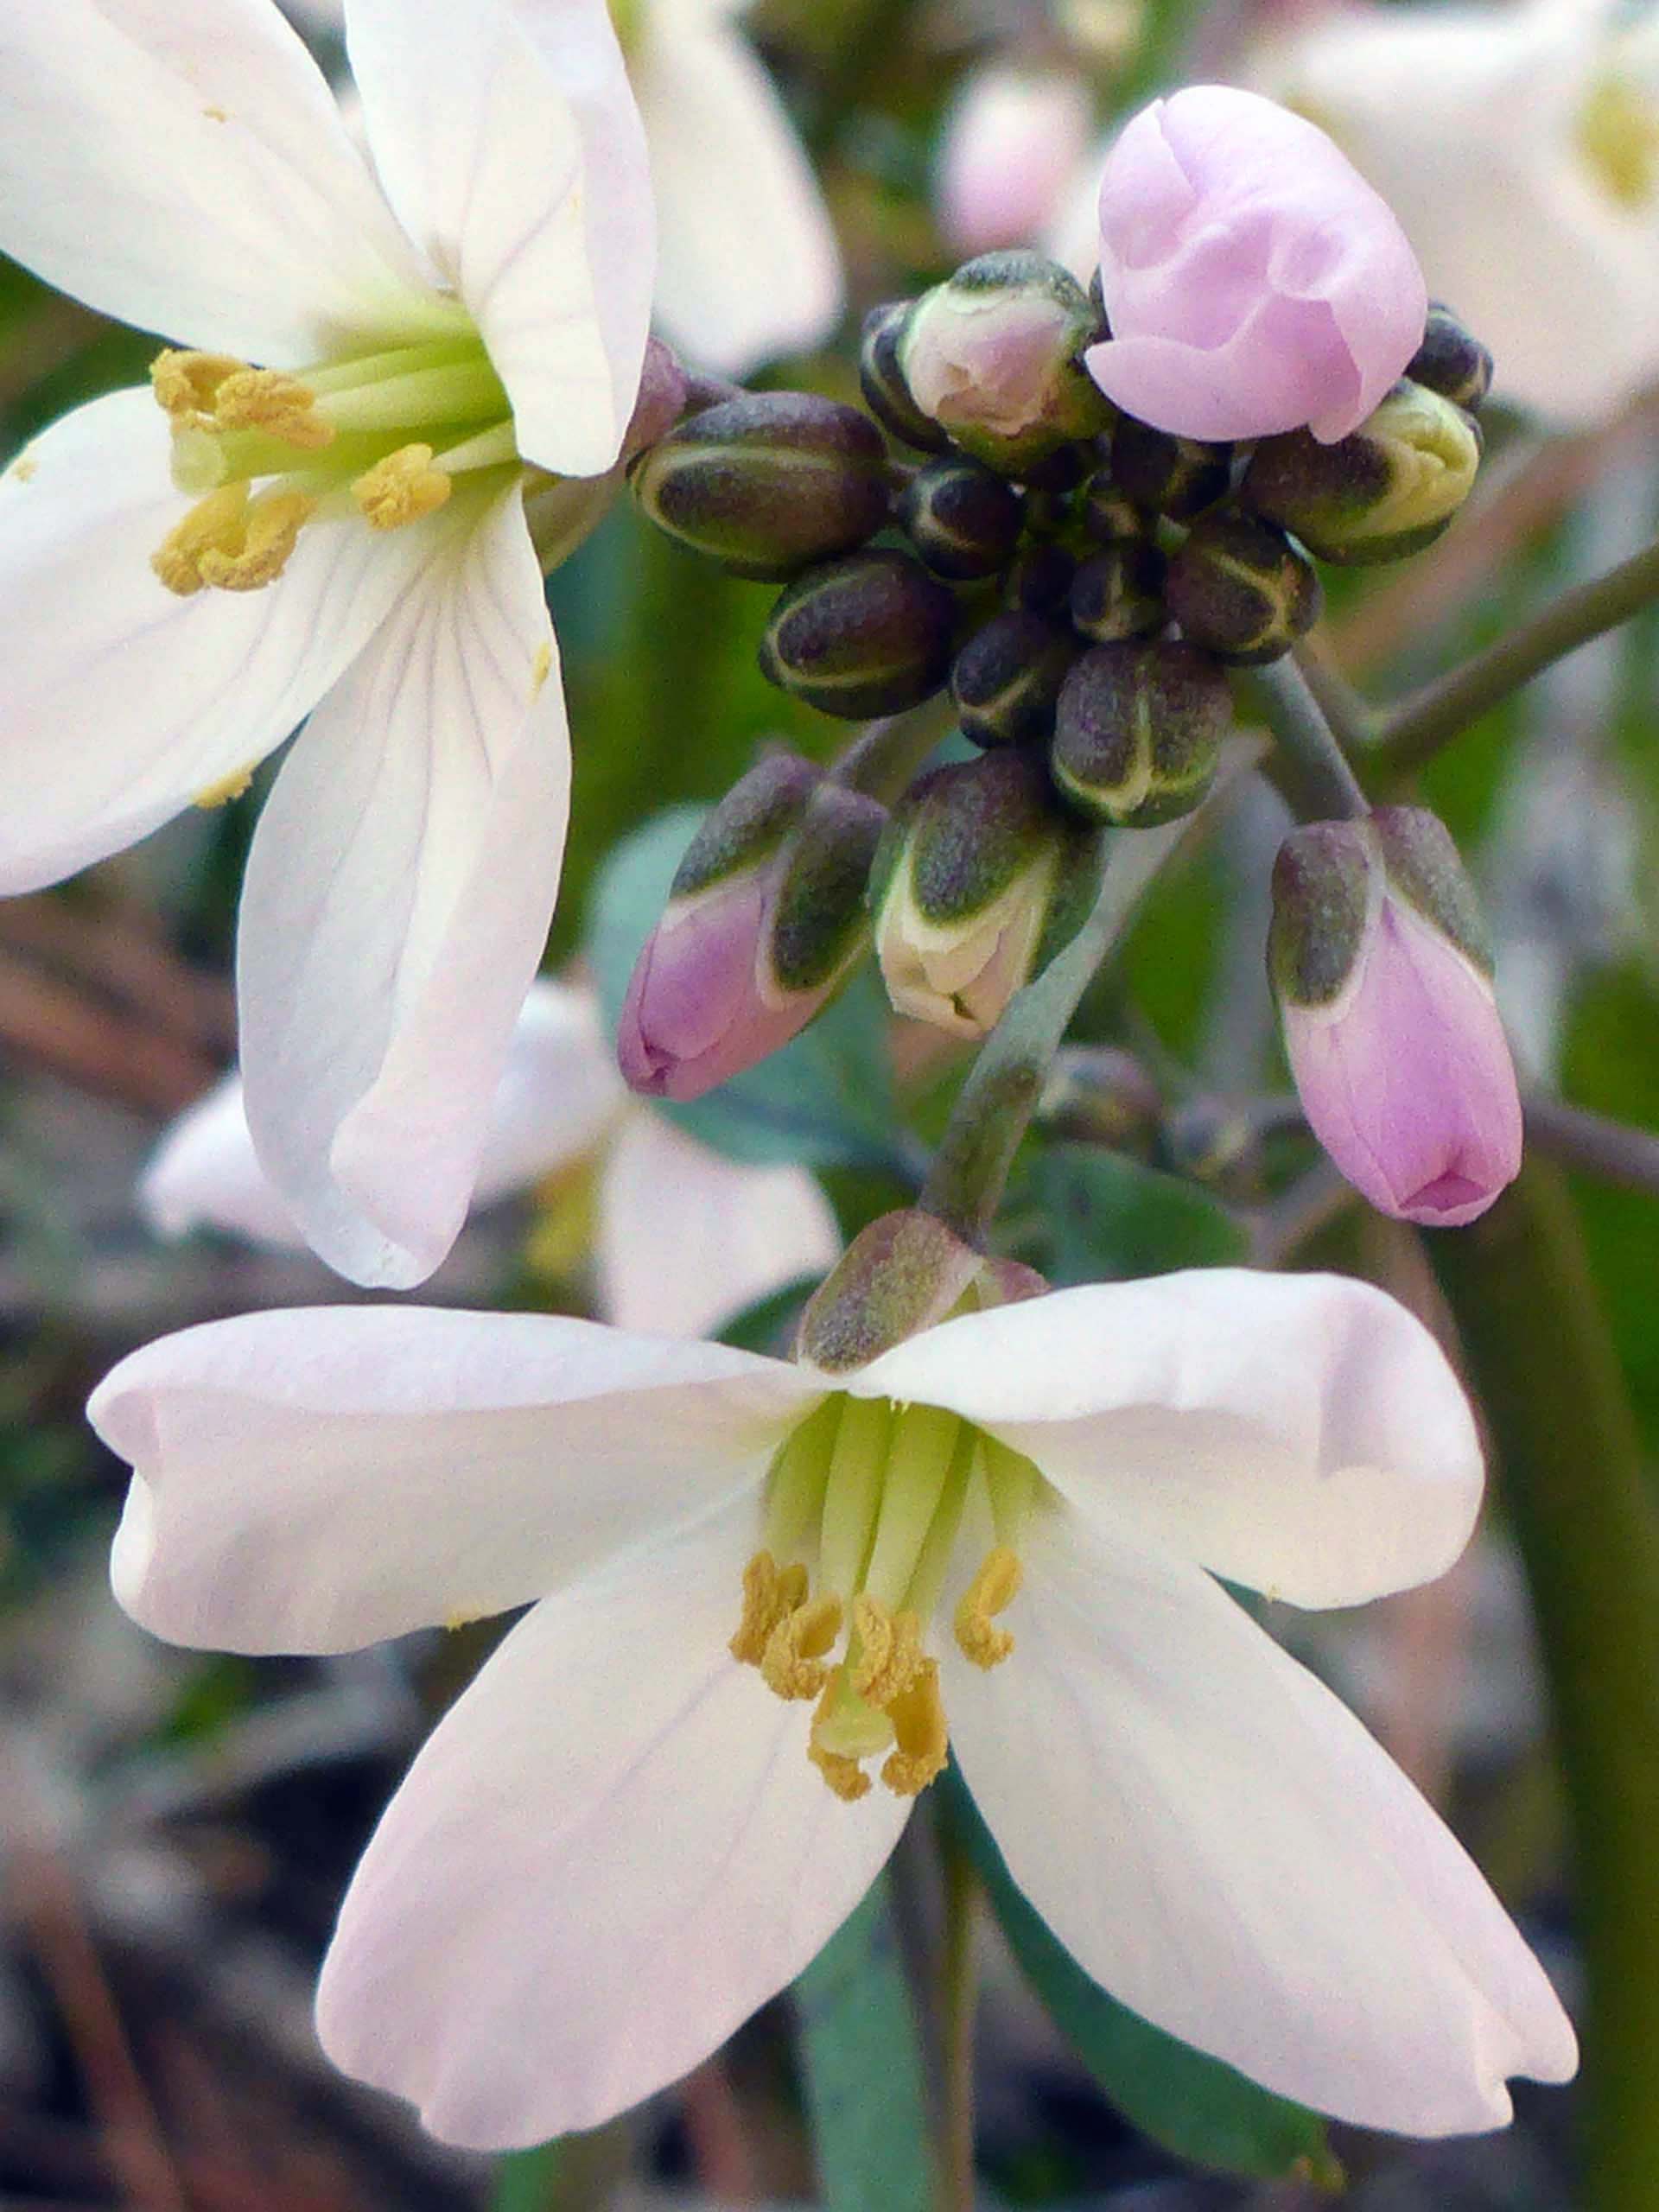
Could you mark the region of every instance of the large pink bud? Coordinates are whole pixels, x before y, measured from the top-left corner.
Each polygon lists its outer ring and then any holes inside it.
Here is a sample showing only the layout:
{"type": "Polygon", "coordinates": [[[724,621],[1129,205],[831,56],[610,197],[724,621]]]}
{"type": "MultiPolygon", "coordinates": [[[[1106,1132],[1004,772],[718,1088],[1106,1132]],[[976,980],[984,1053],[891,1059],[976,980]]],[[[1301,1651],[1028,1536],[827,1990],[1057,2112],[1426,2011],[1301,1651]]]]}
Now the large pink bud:
{"type": "Polygon", "coordinates": [[[1460,1226],[1483,1213],[1520,1170],[1523,1125],[1514,1069],[1497,1008],[1478,912],[1450,836],[1436,817],[1420,808],[1386,808],[1363,821],[1310,824],[1288,836],[1275,863],[1269,960],[1291,1068],[1310,1127],[1341,1173],[1382,1213],[1432,1226],[1460,1226]]]}
{"type": "Polygon", "coordinates": [[[1205,440],[1247,440],[1307,426],[1322,442],[1344,438],[1370,415],[1410,361],[1424,334],[1427,304],[1425,278],[1393,212],[1314,124],[1255,93],[1219,86],[1194,86],[1153,104],[1128,123],[1109,155],[1100,188],[1101,285],[1112,337],[1088,352],[1088,367],[1109,400],[1158,429],[1205,440]]]}

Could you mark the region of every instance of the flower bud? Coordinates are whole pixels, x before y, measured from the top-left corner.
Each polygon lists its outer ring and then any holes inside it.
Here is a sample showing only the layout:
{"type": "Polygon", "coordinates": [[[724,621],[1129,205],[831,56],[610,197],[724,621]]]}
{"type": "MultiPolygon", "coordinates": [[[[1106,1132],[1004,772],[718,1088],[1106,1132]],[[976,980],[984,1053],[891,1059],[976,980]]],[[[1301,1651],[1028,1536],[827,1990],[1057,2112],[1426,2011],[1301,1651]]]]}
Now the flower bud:
{"type": "Polygon", "coordinates": [[[1152,515],[1139,505],[1122,488],[1109,467],[1102,467],[1090,476],[1084,486],[1080,505],[1082,523],[1090,537],[1103,544],[1148,538],[1155,527],[1152,515]]]}
{"type": "Polygon", "coordinates": [[[1165,620],[1163,592],[1166,565],[1162,553],[1150,541],[1117,541],[1077,569],[1068,601],[1072,628],[1097,644],[1116,642],[1157,630],[1165,620]]]}
{"type": "Polygon", "coordinates": [[[982,255],[918,300],[899,340],[899,363],[913,402],[968,451],[1008,474],[1022,477],[1033,464],[1070,441],[1094,435],[1108,424],[1110,414],[1079,359],[1099,326],[1084,292],[1066,270],[1033,253],[1020,251],[982,255]]]}
{"type": "Polygon", "coordinates": [[[1417,550],[1440,534],[1474,484],[1482,444],[1471,416],[1428,387],[1402,379],[1357,432],[1333,444],[1321,445],[1305,430],[1264,441],[1256,449],[1241,487],[1241,498],[1255,513],[1293,531],[1316,556],[1342,564],[1363,564],[1400,557],[1417,550]]]}
{"type": "Polygon", "coordinates": [[[1291,833],[1276,861],[1268,960],[1293,1074],[1310,1127],[1341,1172],[1381,1212],[1430,1225],[1461,1225],[1482,1214],[1520,1169],[1522,1127],[1515,1075],[1496,1004],[1478,907],[1451,837],[1435,817],[1419,808],[1382,808],[1362,820],[1308,825],[1291,833]]]}
{"type": "Polygon", "coordinates": [[[918,703],[939,688],[948,671],[957,619],[957,603],[949,590],[906,555],[885,550],[857,553],[810,569],[785,589],[775,604],[759,649],[759,664],[768,680],[827,714],[851,720],[892,713],[918,703]]]}
{"type": "Polygon", "coordinates": [[[912,787],[885,836],[872,882],[878,957],[894,1009],[963,1037],[981,1038],[994,1026],[1011,996],[1068,941],[1088,912],[1098,881],[1098,842],[1055,806],[1041,764],[1026,753],[1004,750],[935,770],[912,787]]]}
{"type": "Polygon", "coordinates": [[[912,309],[911,302],[893,302],[874,308],[865,319],[858,366],[861,391],[869,410],[893,437],[912,448],[930,453],[945,453],[951,443],[946,432],[916,404],[899,363],[899,341],[912,309]]]}
{"type": "Polygon", "coordinates": [[[1111,442],[1111,476],[1119,492],[1141,508],[1177,521],[1188,521],[1216,504],[1230,489],[1232,445],[1178,436],[1126,416],[1118,425],[1111,442]]]}
{"type": "Polygon", "coordinates": [[[952,580],[971,580],[996,574],[1005,567],[1014,553],[1021,531],[1024,509],[1020,496],[1006,480],[964,454],[944,457],[920,469],[906,488],[899,505],[899,519],[924,563],[937,575],[952,580]]]}
{"type": "Polygon", "coordinates": [[[1010,608],[1015,611],[1056,615],[1064,620],[1076,568],[1075,559],[1058,544],[1041,543],[1022,548],[1010,565],[1004,583],[1004,594],[1010,608]]]}
{"type": "Polygon", "coordinates": [[[1211,657],[1188,644],[1166,639],[1109,644],[1090,649],[1076,663],[1062,690],[1049,766],[1056,785],[1065,802],[1089,818],[1122,828],[1147,828],[1188,813],[1202,801],[1212,782],[1231,718],[1231,692],[1224,672],[1211,657]]]}
{"type": "Polygon", "coordinates": [[[766,580],[787,579],[812,563],[859,546],[883,525],[888,511],[887,454],[879,430],[858,410],[807,392],[750,394],[702,410],[642,453],[630,473],[631,487],[641,508],[661,530],[742,577],[766,580]]]}
{"type": "Polygon", "coordinates": [[[1055,1138],[1079,1141],[1148,1158],[1163,1122],[1163,1100],[1157,1084],[1141,1060],[1122,1047],[1066,1046],[1057,1055],[1042,1094],[1036,1117],[1045,1130],[1055,1138]]]}
{"type": "Polygon", "coordinates": [[[1102,289],[1111,337],[1090,350],[1088,365],[1108,397],[1128,414],[1164,430],[1199,439],[1249,439],[1307,426],[1323,442],[1346,436],[1376,408],[1422,342],[1427,300],[1421,272],[1398,221],[1327,137],[1313,124],[1253,92],[1201,85],[1151,104],[1122,130],[1106,163],[1100,190],[1102,289]]]}
{"type": "Polygon", "coordinates": [[[649,1095],[691,1100],[770,1054],[798,1032],[826,1001],[863,948],[868,933],[863,893],[886,816],[876,802],[825,781],[821,772],[794,756],[779,753],[763,761],[729,793],[701,829],[676,874],[664,914],[639,956],[618,1027],[618,1060],[629,1087],[649,1095]]]}
{"type": "Polygon", "coordinates": [[[951,686],[963,735],[983,748],[1040,742],[1052,732],[1060,688],[1078,652],[1074,639],[1051,621],[1035,614],[1012,611],[993,618],[961,650],[951,670],[951,686]]]}
{"type": "Polygon", "coordinates": [[[1255,665],[1277,659],[1318,620],[1324,600],[1317,573],[1281,530],[1254,517],[1227,512],[1202,518],[1169,563],[1166,583],[1166,607],[1188,641],[1233,664],[1255,665]]]}
{"type": "Polygon", "coordinates": [[[1493,357],[1447,308],[1439,302],[1430,302],[1424,340],[1404,372],[1411,380],[1437,392],[1458,407],[1472,411],[1478,409],[1490,391],[1493,372],[1493,357]]]}
{"type": "Polygon", "coordinates": [[[1088,87],[1077,72],[989,64],[969,71],[947,117],[936,171],[934,195],[940,232],[952,252],[965,256],[1021,245],[1045,233],[1070,191],[1072,175],[1085,156],[1092,129],[1092,105],[1088,87]]]}
{"type": "Polygon", "coordinates": [[[800,1363],[830,1376],[849,1374],[958,1311],[976,1311],[1042,1294],[1049,1287],[1040,1275],[1017,1262],[992,1258],[969,1246],[933,1215],[908,1207],[881,1216],[861,1231],[805,1306],[798,1329],[794,1356],[800,1363]]]}

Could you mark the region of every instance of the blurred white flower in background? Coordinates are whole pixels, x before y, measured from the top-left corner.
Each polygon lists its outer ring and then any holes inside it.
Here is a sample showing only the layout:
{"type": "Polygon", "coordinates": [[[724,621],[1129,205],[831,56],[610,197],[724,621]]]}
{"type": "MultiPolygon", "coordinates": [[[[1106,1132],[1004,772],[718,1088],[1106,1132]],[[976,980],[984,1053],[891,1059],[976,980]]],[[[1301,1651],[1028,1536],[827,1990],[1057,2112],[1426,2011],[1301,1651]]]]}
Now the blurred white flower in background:
{"type": "MultiPolygon", "coordinates": [[[[628,1093],[616,1068],[591,991],[544,979],[531,989],[494,1097],[474,1199],[480,1205],[527,1190],[557,1171],[592,1159],[598,1171],[594,1260],[601,1313],[623,1328],[671,1335],[699,1336],[790,1281],[827,1271],[841,1250],[834,1215],[813,1177],[800,1167],[734,1162],[628,1093]]],[[[302,1249],[302,1234],[257,1162],[237,1077],[231,1074],[178,1118],[156,1147],[140,1185],[141,1207],[155,1229],[170,1237],[209,1226],[275,1249],[302,1249]]]]}
{"type": "Polygon", "coordinates": [[[948,249],[964,258],[1002,248],[1030,245],[1046,231],[1058,202],[1069,188],[1093,137],[1093,104],[1086,84],[1075,73],[988,62],[966,75],[946,118],[935,165],[934,200],[940,232],[948,249]]]}

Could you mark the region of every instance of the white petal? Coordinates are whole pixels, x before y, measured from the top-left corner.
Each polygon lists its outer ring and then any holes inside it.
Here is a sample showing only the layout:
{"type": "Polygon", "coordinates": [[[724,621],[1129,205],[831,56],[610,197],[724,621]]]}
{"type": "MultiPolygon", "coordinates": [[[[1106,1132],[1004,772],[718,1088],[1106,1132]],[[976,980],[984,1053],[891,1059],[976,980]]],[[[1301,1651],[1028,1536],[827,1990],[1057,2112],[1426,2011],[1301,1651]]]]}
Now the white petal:
{"type": "Polygon", "coordinates": [[[512,402],[521,453],[560,474],[596,475],[613,462],[633,407],[649,322],[655,234],[642,132],[604,0],[563,0],[556,9],[522,0],[347,0],[348,48],[380,176],[405,226],[468,306],[512,402]]]}
{"type": "Polygon", "coordinates": [[[175,1121],[163,1135],[144,1172],[138,1192],[144,1217],[161,1235],[175,1238],[205,1224],[276,1249],[303,1249],[303,1240],[291,1215],[259,1166],[247,1124],[240,1078],[228,1074],[175,1121]]]}
{"type": "Polygon", "coordinates": [[[1381,1291],[1344,1278],[1213,1268],[1127,1284],[1082,1287],[948,1322],[889,1353],[853,1380],[855,1392],[948,1405],[1031,1458],[1084,1514],[1122,1515],[1219,1574],[1306,1606],[1348,1605],[1443,1573],[1465,1544],[1479,1507],[1483,1467],[1471,1414],[1444,1356],[1422,1325],[1381,1291]]]}
{"type": "Polygon", "coordinates": [[[804,1170],[788,1166],[759,1166],[732,1161],[646,1108],[628,1116],[605,1164],[601,1187],[598,1258],[601,1308],[621,1326],[672,1335],[702,1336],[765,1295],[804,1275],[823,1275],[841,1251],[835,1217],[815,1179],[804,1170]]]}
{"type": "Polygon", "coordinates": [[[242,1059],[250,1123],[263,1164],[321,1257],[354,1281],[404,1287],[438,1265],[459,1230],[473,1190],[493,1096],[520,1009],[541,957],[556,895],[568,809],[569,761],[563,707],[540,576],[515,489],[480,509],[454,514],[424,575],[301,735],[264,810],[248,863],[238,945],[242,1059]]]}
{"type": "Polygon", "coordinates": [[[10,894],[51,882],[143,836],[202,793],[250,768],[284,738],[361,649],[423,556],[423,529],[379,537],[354,522],[308,525],[283,575],[266,589],[241,594],[207,589],[185,599],[166,591],[149,568],[150,556],[189,506],[168,480],[167,422],[146,391],[117,392],[73,412],[51,428],[0,477],[0,632],[4,632],[5,682],[0,695],[0,753],[6,764],[5,806],[0,812],[0,891],[10,894]]]}
{"type": "Polygon", "coordinates": [[[9,0],[0,16],[0,247],[62,289],[135,326],[265,362],[296,364],[354,339],[418,332],[442,307],[341,124],[327,87],[302,43],[268,0],[9,0]]]}
{"type": "Polygon", "coordinates": [[[1016,1640],[1012,1656],[988,1675],[947,1651],[945,1699],[963,1771],[1018,1884],[1087,1970],[1131,2009],[1274,2089],[1345,2120],[1425,2137],[1490,2129],[1509,2120],[1508,2075],[1563,2081],[1577,2063],[1573,2032],[1545,1975],[1458,1842],[1350,1713],[1275,1644],[1198,1568],[1140,1542],[1127,1522],[1114,1537],[1058,1512],[1034,1535],[1026,1588],[1006,1616],[1016,1640]]]}
{"type": "Polygon", "coordinates": [[[634,77],[650,152],[661,231],[656,303],[662,327],[673,343],[708,368],[732,376],[826,339],[842,316],[844,297],[838,245],[814,174],[769,73],[742,34],[698,0],[652,0],[644,25],[634,77]]]}
{"type": "Polygon", "coordinates": [[[88,1413],[100,1437],[136,1471],[111,1567],[117,1597],[140,1624],[175,1643],[252,1652],[337,1651],[453,1618],[492,1614],[543,1595],[622,1547],[688,1522],[757,1483],[788,1422],[812,1405],[812,1386],[787,1365],[718,1346],[663,1343],[563,1318],[367,1306],[254,1313],[168,1336],[121,1362],[92,1396],[88,1413]]]}
{"type": "Polygon", "coordinates": [[[833,1797],[805,1756],[806,1707],[782,1703],[727,1654],[754,1514],[743,1511],[543,1604],[521,1624],[430,1739],[385,1817],[348,1891],[319,1993],[318,2020],[325,2049],[344,2069],[412,2099],[435,2135],[477,2148],[508,2147],[597,2125],[687,2072],[805,1966],[860,1899],[890,1852],[909,1807],[881,1789],[850,1807],[833,1797]]]}

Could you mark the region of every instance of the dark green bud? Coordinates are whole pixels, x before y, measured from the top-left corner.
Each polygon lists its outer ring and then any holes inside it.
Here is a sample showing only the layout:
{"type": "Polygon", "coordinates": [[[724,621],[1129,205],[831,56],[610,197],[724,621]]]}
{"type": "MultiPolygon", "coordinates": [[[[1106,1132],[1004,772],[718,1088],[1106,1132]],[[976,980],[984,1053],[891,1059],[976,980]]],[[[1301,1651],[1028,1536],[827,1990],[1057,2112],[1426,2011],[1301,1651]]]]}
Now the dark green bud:
{"type": "Polygon", "coordinates": [[[1439,392],[1402,379],[1357,431],[1335,443],[1321,444],[1306,429],[1264,440],[1258,447],[1241,485],[1241,499],[1253,512],[1294,533],[1314,556],[1343,565],[1365,564],[1405,556],[1440,536],[1473,486],[1482,444],[1472,417],[1439,392]]]}
{"type": "Polygon", "coordinates": [[[1005,580],[1005,595],[1010,607],[1017,611],[1064,616],[1076,567],[1075,560],[1061,546],[1043,542],[1021,550],[1011,565],[1005,580]]]}
{"type": "Polygon", "coordinates": [[[1088,450],[1077,443],[1068,443],[1029,466],[1025,481],[1031,491],[1065,495],[1076,490],[1082,483],[1089,469],[1088,450]]]}
{"type": "Polygon", "coordinates": [[[1161,626],[1165,619],[1163,591],[1166,564],[1163,554],[1149,541],[1119,541],[1083,563],[1076,572],[1069,598],[1070,616],[1073,629],[1096,644],[1107,644],[1147,633],[1161,626]]]}
{"type": "Polygon", "coordinates": [[[1113,478],[1119,491],[1137,505],[1179,522],[1198,516],[1226,495],[1230,480],[1232,446],[1176,436],[1125,416],[1114,431],[1111,446],[1113,478]]]}
{"type": "Polygon", "coordinates": [[[921,559],[935,574],[954,580],[970,580],[997,574],[1011,558],[1023,526],[1023,505],[1020,495],[1005,479],[966,455],[950,455],[923,467],[907,485],[899,503],[899,518],[921,559]]]}
{"type": "Polygon", "coordinates": [[[1443,396],[1455,405],[1472,411],[1478,408],[1489,392],[1493,376],[1493,357],[1445,305],[1431,302],[1423,342],[1404,372],[1408,378],[1443,396]]]}
{"type": "Polygon", "coordinates": [[[726,794],[703,820],[681,861],[671,886],[670,899],[688,899],[742,869],[752,868],[771,856],[803,818],[813,794],[823,780],[824,771],[793,753],[779,749],[767,752],[726,794]]]}
{"type": "Polygon", "coordinates": [[[899,365],[898,345],[912,305],[910,302],[894,302],[874,308],[865,318],[859,362],[860,385],[868,407],[887,430],[899,441],[925,452],[944,453],[951,442],[945,432],[915,404],[899,365]]]}
{"type": "Polygon", "coordinates": [[[760,667],[768,680],[825,713],[851,720],[892,713],[918,703],[939,688],[949,669],[957,613],[953,594],[912,559],[895,551],[855,554],[811,569],[784,591],[775,604],[759,649],[760,667]]]}
{"type": "Polygon", "coordinates": [[[887,810],[873,798],[826,779],[815,789],[789,842],[772,906],[766,940],[769,976],[778,989],[787,994],[823,991],[836,982],[863,948],[870,929],[866,898],[869,874],[887,820],[887,810]]]}
{"type": "Polygon", "coordinates": [[[1151,826],[1189,812],[1202,801],[1213,779],[1231,718],[1231,693],[1224,673],[1211,658],[1190,644],[1154,640],[1105,645],[1090,650],[1076,663],[1061,692],[1049,766],[1063,798],[1090,818],[1127,828],[1151,826]]]}
{"type": "Polygon", "coordinates": [[[1152,514],[1137,504],[1122,489],[1109,467],[1097,469],[1085,482],[1080,504],[1080,520],[1090,537],[1103,544],[1148,538],[1154,532],[1152,514]]]}
{"type": "Polygon", "coordinates": [[[1268,965],[1274,988],[1281,1004],[1303,1008],[1329,1006],[1339,997],[1355,969],[1377,904],[1379,868],[1374,833],[1367,822],[1344,821],[1302,824],[1291,832],[1280,848],[1272,873],[1273,908],[1268,943],[1268,965]]]}
{"type": "Polygon", "coordinates": [[[993,618],[961,649],[952,667],[950,681],[963,734],[982,748],[1041,742],[1052,729],[1060,687],[1079,650],[1070,634],[1040,615],[1011,611],[993,618]]]}
{"type": "Polygon", "coordinates": [[[1201,518],[1169,563],[1166,585],[1166,607],[1188,641],[1233,664],[1259,665],[1280,658],[1317,620],[1324,601],[1316,572],[1282,531],[1256,518],[1230,512],[1201,518]]]}
{"type": "Polygon", "coordinates": [[[815,562],[861,545],[886,522],[889,497],[886,448],[875,426],[858,410],[808,393],[781,392],[745,396],[703,410],[645,449],[630,470],[630,485],[642,510],[664,532],[747,579],[783,580],[815,562]]]}

